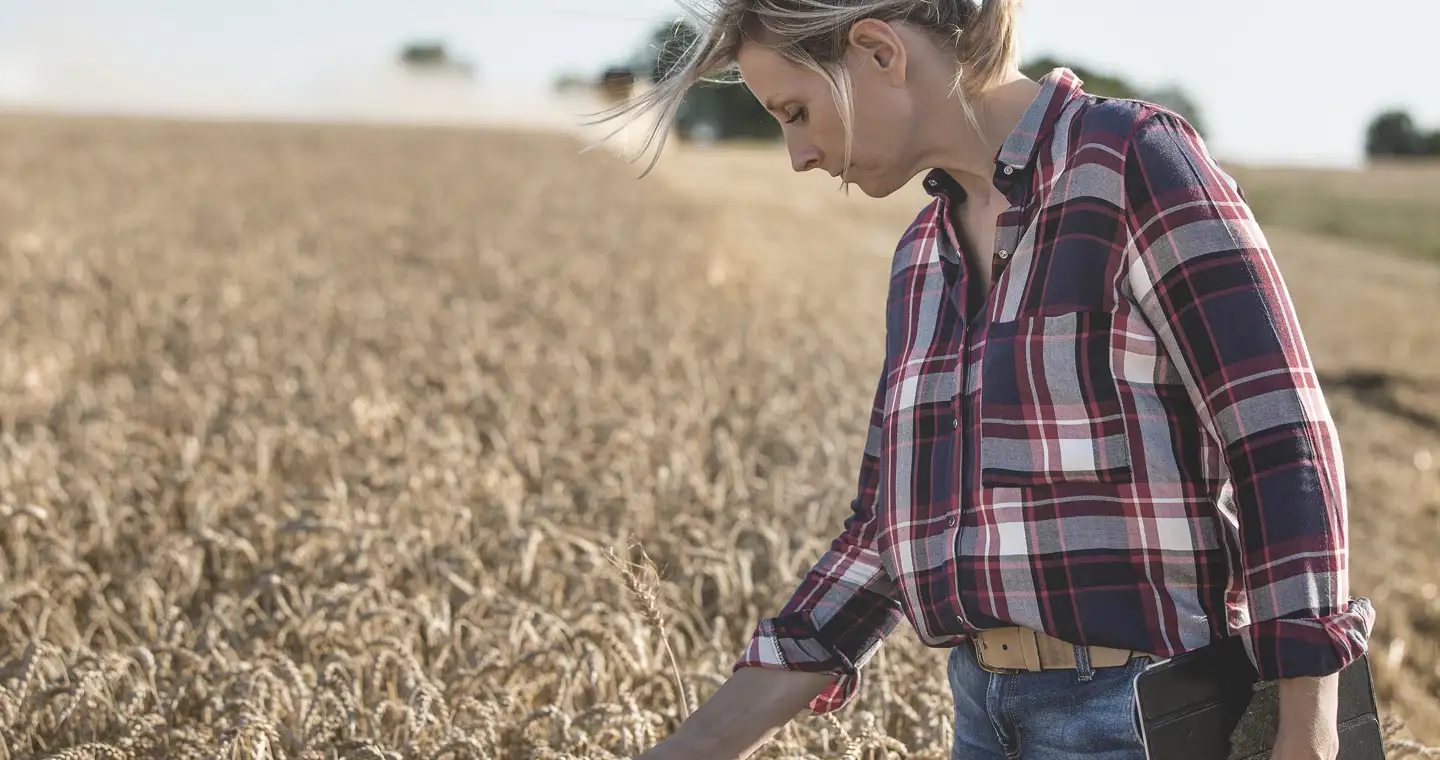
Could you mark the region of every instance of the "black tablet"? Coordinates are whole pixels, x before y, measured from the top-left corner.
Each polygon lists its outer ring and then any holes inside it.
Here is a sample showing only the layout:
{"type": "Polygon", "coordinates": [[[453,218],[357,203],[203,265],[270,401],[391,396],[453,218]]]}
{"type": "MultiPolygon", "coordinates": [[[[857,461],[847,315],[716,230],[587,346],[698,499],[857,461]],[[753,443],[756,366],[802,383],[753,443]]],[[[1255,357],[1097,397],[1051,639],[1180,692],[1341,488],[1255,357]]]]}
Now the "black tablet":
{"type": "MultiPolygon", "coordinates": [[[[1260,681],[1238,637],[1154,665],[1137,676],[1135,694],[1137,718],[1149,760],[1268,760],[1278,726],[1278,691],[1276,681],[1260,681]]],[[[1361,656],[1340,673],[1338,695],[1339,758],[1346,760],[1386,760],[1368,657],[1361,656]]]]}

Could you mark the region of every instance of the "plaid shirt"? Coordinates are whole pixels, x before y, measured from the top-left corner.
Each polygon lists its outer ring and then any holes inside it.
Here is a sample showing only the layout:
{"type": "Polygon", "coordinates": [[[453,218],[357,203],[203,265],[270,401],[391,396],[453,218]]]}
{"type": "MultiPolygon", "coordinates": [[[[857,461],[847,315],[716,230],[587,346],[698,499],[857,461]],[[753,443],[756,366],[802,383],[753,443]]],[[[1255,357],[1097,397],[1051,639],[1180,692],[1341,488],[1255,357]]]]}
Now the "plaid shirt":
{"type": "Polygon", "coordinates": [[[1072,72],[1057,68],[998,154],[993,183],[1012,205],[998,217],[989,294],[971,290],[951,209],[965,194],[948,173],[932,171],[924,182],[933,199],[901,237],[892,265],[887,311],[886,348],[852,510],[842,532],[776,616],[761,621],[736,668],[755,666],[834,674],[838,679],[809,705],[818,714],[844,707],[858,690],[861,669],[904,616],[926,646],[951,647],[983,629],[1019,624],[1068,641],[1173,656],[1240,634],[1265,679],[1334,673],[1364,652],[1375,616],[1369,600],[1349,596],[1345,483],[1340,446],[1285,284],[1238,185],[1216,164],[1191,126],[1174,113],[1148,103],[1090,97],[1072,72]]]}

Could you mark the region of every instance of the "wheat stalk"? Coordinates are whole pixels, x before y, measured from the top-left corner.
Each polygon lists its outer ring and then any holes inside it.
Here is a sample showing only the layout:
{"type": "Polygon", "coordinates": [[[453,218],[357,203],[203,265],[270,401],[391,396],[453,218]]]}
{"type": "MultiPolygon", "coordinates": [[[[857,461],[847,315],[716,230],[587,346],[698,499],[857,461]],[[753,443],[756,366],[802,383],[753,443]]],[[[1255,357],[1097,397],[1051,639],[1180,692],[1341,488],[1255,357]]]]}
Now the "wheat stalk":
{"type": "Polygon", "coordinates": [[[616,555],[613,549],[607,551],[606,558],[619,573],[632,599],[637,603],[646,622],[659,638],[665,650],[680,703],[682,717],[688,717],[691,713],[684,684],[670,640],[664,617],[661,612],[658,596],[658,571],[653,562],[643,548],[636,546],[642,558],[639,563],[623,561],[616,555]]]}
{"type": "MultiPolygon", "coordinates": [[[[824,550],[844,511],[884,337],[859,303],[884,303],[886,281],[872,245],[911,221],[914,210],[856,213],[760,177],[771,156],[726,148],[677,154],[682,171],[639,185],[559,135],[406,128],[160,122],[0,115],[0,632],[0,760],[285,758],[605,760],[638,756],[724,683],[750,629],[824,550]],[[635,537],[628,550],[606,551],[617,535],[635,537]]],[[[1298,270],[1297,293],[1322,307],[1313,337],[1330,358],[1386,377],[1387,404],[1346,392],[1331,399],[1354,452],[1355,586],[1377,585],[1376,679],[1386,712],[1407,714],[1412,732],[1387,719],[1384,743],[1394,757],[1435,758],[1440,732],[1440,660],[1432,625],[1440,590],[1426,573],[1440,495],[1423,421],[1440,418],[1440,396],[1407,379],[1435,372],[1436,273],[1388,261],[1383,300],[1357,280],[1341,288],[1323,255],[1298,270]]],[[[790,722],[763,754],[781,760],[838,756],[947,758],[954,735],[942,654],[899,635],[872,664],[872,684],[853,711],[790,722]]],[[[1434,171],[1399,177],[1418,198],[1438,201],[1434,171]]]]}

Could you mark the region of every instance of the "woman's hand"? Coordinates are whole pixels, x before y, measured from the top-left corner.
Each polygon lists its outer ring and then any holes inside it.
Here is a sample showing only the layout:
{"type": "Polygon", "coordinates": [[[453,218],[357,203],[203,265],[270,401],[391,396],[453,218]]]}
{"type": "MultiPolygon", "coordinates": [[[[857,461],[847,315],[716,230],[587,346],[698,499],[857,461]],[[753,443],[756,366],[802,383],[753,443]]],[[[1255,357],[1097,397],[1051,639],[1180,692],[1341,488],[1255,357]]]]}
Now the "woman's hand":
{"type": "Polygon", "coordinates": [[[635,760],[743,760],[765,743],[781,728],[808,706],[810,701],[834,680],[833,676],[760,668],[743,668],[731,676],[713,696],[681,724],[675,735],[639,756],[635,760]]]}

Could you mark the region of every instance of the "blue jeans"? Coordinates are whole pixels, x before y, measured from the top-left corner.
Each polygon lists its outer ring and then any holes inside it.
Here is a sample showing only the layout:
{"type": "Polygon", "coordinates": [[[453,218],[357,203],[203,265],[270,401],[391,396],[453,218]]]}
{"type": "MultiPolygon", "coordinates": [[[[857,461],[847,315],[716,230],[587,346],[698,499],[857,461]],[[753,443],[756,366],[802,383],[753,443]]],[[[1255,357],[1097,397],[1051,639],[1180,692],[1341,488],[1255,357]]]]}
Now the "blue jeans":
{"type": "Polygon", "coordinates": [[[954,646],[949,656],[949,678],[955,705],[955,734],[951,760],[1146,760],[1134,715],[1134,678],[1153,661],[1139,657],[1120,667],[1089,670],[1090,680],[1082,679],[1088,668],[1012,674],[993,674],[980,667],[971,643],[954,646]]]}

